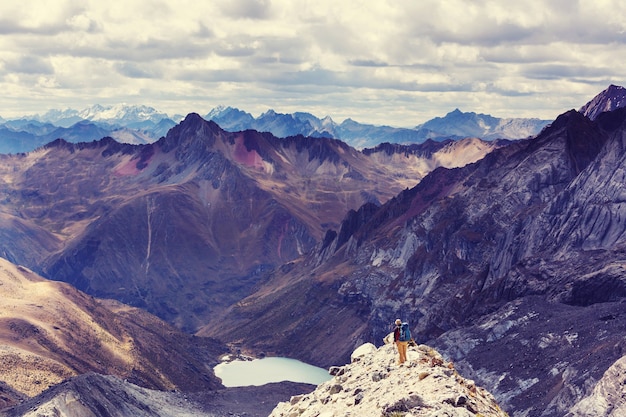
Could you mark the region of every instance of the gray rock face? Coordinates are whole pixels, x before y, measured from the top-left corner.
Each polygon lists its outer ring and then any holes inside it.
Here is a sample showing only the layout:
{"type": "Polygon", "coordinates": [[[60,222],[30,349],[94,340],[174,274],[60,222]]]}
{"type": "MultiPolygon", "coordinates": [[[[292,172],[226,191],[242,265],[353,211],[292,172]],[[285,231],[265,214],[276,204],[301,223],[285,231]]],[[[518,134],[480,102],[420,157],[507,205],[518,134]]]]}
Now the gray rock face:
{"type": "Polygon", "coordinates": [[[39,417],[44,416],[67,417],[130,417],[230,417],[234,416],[259,417],[267,417],[276,404],[295,395],[309,392],[315,387],[310,385],[287,382],[269,384],[258,386],[241,387],[199,392],[160,391],[143,388],[114,376],[89,373],[69,379],[30,399],[22,399],[19,405],[8,408],[0,405],[0,417],[39,417]]]}

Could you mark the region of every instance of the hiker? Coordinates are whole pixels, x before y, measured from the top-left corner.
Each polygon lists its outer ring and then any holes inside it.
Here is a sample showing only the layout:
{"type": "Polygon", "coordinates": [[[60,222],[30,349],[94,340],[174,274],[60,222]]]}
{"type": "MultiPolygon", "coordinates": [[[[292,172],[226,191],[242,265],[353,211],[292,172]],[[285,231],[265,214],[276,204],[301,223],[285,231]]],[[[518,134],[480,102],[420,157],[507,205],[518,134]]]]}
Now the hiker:
{"type": "Polygon", "coordinates": [[[403,364],[407,359],[407,350],[408,344],[411,339],[408,323],[403,323],[400,319],[396,319],[395,323],[394,336],[394,341],[397,347],[399,355],[399,364],[403,364]]]}

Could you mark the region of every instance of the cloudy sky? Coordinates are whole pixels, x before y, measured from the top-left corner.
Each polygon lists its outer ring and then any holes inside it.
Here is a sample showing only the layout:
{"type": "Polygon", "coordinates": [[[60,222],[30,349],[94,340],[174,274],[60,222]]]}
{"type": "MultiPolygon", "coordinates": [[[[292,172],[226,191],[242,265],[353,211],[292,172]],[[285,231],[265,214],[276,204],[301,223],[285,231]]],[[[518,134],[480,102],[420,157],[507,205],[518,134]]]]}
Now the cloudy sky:
{"type": "Polygon", "coordinates": [[[457,108],[502,117],[537,117],[550,120],[570,108],[578,108],[610,84],[625,85],[626,29],[626,3],[622,0],[529,0],[513,2],[508,0],[220,0],[203,1],[171,0],[3,0],[0,6],[0,116],[6,118],[66,108],[82,109],[94,104],[145,104],[170,114],[196,112],[203,115],[219,104],[237,107],[256,116],[270,108],[280,112],[308,111],[320,117],[330,115],[337,122],[349,117],[364,123],[413,126],[457,108]]]}

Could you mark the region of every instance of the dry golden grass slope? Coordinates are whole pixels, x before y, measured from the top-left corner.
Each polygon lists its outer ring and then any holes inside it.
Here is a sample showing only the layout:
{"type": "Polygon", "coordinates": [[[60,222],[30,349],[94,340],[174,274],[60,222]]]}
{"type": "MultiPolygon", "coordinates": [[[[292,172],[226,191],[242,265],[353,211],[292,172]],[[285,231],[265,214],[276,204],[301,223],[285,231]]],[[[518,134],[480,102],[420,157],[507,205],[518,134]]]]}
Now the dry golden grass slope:
{"type": "Polygon", "coordinates": [[[16,391],[33,396],[69,377],[89,372],[115,375],[147,388],[158,389],[202,390],[220,387],[210,368],[221,348],[211,340],[185,335],[159,319],[144,312],[112,301],[98,300],[75,289],[68,284],[46,280],[29,270],[0,258],[0,380],[16,391]]]}

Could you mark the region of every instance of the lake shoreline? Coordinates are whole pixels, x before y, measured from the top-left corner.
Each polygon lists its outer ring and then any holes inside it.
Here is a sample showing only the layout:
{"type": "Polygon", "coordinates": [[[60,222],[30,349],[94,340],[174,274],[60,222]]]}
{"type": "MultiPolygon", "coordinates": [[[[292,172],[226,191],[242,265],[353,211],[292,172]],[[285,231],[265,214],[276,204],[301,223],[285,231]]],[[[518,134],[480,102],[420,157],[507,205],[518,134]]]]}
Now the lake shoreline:
{"type": "Polygon", "coordinates": [[[281,357],[273,357],[253,358],[247,355],[230,355],[221,357],[222,362],[214,367],[214,374],[221,379],[224,386],[230,388],[234,387],[257,386],[286,381],[291,382],[318,385],[332,378],[327,370],[294,359],[281,357]]]}

